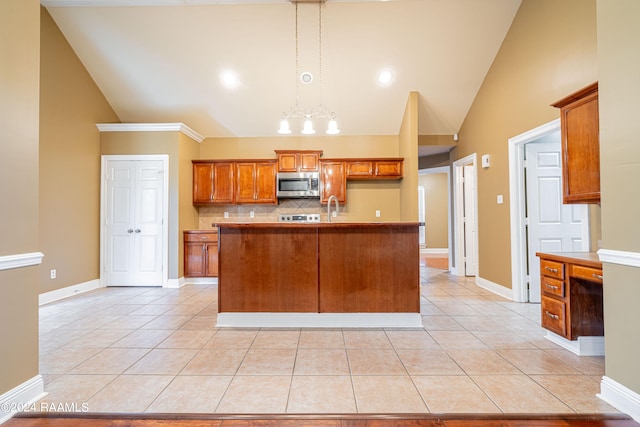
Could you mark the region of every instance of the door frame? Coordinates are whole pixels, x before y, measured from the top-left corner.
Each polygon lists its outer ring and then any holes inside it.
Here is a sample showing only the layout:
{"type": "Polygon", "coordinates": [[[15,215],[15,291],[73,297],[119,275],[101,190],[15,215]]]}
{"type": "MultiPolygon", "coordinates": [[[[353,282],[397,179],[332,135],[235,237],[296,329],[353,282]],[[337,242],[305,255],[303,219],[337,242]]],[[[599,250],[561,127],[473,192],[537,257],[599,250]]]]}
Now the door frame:
{"type": "Polygon", "coordinates": [[[162,161],[163,167],[163,213],[162,236],[163,243],[162,254],[162,288],[168,287],[168,237],[169,223],[168,219],[169,209],[169,155],[161,154],[163,155],[101,155],[100,195],[100,287],[106,287],[104,274],[106,266],[106,224],[105,222],[107,205],[106,184],[106,168],[109,161],[142,161],[146,160],[153,161],[162,161]]]}
{"type": "Polygon", "coordinates": [[[452,203],[451,180],[451,166],[443,166],[434,168],[418,169],[418,176],[441,173],[446,173],[447,179],[447,234],[448,256],[449,271],[452,271],[452,243],[451,245],[452,237],[452,203]]]}
{"type": "MultiPolygon", "coordinates": [[[[526,194],[524,174],[525,163],[524,158],[525,145],[561,130],[560,118],[554,120],[509,139],[508,144],[509,168],[510,214],[511,256],[512,286],[513,302],[528,302],[527,275],[527,240],[526,217],[526,194]]],[[[588,217],[588,208],[582,219],[583,250],[587,251],[590,246],[590,233],[588,217]]]]}
{"type": "Polygon", "coordinates": [[[478,248],[479,237],[478,234],[478,192],[477,169],[477,154],[473,153],[463,158],[453,162],[454,184],[453,193],[454,227],[454,249],[452,253],[454,260],[449,261],[452,265],[450,270],[453,275],[460,276],[465,276],[465,268],[459,268],[464,257],[465,235],[461,230],[464,230],[464,212],[461,210],[464,203],[463,166],[473,166],[473,172],[475,181],[474,198],[474,202],[472,207],[475,219],[475,241],[474,241],[476,261],[476,270],[474,275],[476,282],[479,276],[480,264],[478,248]]]}

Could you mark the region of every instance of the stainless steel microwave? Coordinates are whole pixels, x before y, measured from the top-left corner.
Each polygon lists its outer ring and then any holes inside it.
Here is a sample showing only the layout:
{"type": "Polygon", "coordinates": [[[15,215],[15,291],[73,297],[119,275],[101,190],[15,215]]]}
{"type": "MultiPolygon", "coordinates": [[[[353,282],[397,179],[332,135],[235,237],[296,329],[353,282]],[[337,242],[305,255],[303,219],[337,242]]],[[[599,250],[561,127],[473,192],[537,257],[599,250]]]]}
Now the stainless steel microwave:
{"type": "Polygon", "coordinates": [[[320,194],[319,189],[319,172],[282,172],[277,174],[277,198],[319,198],[320,194]]]}

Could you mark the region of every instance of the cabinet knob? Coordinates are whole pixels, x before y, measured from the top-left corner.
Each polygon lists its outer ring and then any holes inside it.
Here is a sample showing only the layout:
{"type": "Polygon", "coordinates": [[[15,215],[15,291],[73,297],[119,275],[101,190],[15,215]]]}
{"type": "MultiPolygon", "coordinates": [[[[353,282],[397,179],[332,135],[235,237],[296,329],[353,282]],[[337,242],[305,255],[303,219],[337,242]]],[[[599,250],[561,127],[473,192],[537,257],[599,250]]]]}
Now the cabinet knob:
{"type": "Polygon", "coordinates": [[[598,274],[594,273],[593,272],[592,277],[593,277],[600,280],[603,280],[603,275],[598,274]]]}
{"type": "Polygon", "coordinates": [[[558,273],[558,269],[557,268],[553,268],[546,266],[545,265],[545,270],[553,273],[558,273]]]}
{"type": "Polygon", "coordinates": [[[551,318],[555,320],[559,319],[559,316],[548,311],[545,311],[546,316],[551,318]]]}
{"type": "Polygon", "coordinates": [[[134,230],[132,229],[128,229],[127,232],[131,234],[131,232],[132,234],[134,230]]]}
{"type": "Polygon", "coordinates": [[[135,233],[139,233],[142,231],[139,229],[135,229],[135,233]]]}

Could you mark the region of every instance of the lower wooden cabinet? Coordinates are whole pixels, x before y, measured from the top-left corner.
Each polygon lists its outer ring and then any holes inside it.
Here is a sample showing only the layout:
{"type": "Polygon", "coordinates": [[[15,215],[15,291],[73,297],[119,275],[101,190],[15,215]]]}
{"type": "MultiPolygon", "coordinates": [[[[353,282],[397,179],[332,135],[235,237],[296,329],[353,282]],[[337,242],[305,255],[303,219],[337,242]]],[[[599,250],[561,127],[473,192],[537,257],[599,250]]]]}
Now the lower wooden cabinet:
{"type": "Polygon", "coordinates": [[[184,231],[184,277],[217,277],[218,273],[218,234],[217,230],[193,230],[189,231],[184,231]]]}
{"type": "Polygon", "coordinates": [[[537,253],[540,258],[541,294],[541,325],[546,329],[569,340],[575,340],[581,336],[603,336],[604,330],[602,275],[602,266],[596,255],[591,253],[557,253],[553,254],[537,253]]]}

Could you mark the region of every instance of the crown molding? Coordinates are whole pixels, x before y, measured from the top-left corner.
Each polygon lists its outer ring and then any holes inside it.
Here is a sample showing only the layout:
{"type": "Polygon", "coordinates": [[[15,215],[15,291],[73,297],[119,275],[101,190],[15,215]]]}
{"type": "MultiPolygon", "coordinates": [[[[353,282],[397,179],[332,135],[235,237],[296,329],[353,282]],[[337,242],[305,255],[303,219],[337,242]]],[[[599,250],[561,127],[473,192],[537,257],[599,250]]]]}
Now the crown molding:
{"type": "Polygon", "coordinates": [[[199,143],[203,141],[204,137],[189,127],[182,123],[100,123],[96,125],[100,132],[120,132],[143,131],[155,132],[170,131],[178,131],[184,134],[199,143]]]}

